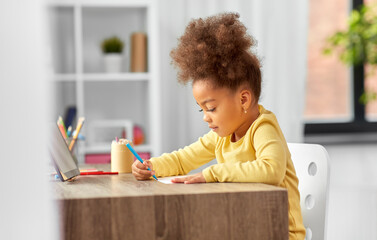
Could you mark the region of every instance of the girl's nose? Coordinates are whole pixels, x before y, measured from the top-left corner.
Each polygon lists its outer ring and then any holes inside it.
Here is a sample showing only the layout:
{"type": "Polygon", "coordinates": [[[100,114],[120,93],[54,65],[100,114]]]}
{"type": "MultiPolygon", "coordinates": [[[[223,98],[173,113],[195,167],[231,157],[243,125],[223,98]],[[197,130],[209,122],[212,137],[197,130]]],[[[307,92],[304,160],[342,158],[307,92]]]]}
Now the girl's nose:
{"type": "Polygon", "coordinates": [[[207,113],[204,113],[203,118],[204,121],[206,122],[210,122],[211,120],[207,113]]]}

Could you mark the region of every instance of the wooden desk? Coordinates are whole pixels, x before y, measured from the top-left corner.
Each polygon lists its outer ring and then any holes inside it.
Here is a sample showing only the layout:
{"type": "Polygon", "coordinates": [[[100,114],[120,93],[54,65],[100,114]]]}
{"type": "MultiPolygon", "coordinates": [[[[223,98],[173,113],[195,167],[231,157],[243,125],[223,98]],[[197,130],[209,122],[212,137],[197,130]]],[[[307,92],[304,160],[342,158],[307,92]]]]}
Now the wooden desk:
{"type": "Polygon", "coordinates": [[[259,240],[268,239],[288,239],[288,209],[287,190],[265,184],[247,183],[213,183],[188,185],[182,184],[164,184],[154,180],[146,181],[138,181],[130,174],[121,174],[119,175],[80,176],[73,182],[54,182],[55,199],[60,207],[61,228],[65,239],[83,240],[88,239],[92,240],[125,239],[135,240],[170,239],[176,240],[183,239],[203,239],[208,240],[221,239],[255,239],[259,240]]]}

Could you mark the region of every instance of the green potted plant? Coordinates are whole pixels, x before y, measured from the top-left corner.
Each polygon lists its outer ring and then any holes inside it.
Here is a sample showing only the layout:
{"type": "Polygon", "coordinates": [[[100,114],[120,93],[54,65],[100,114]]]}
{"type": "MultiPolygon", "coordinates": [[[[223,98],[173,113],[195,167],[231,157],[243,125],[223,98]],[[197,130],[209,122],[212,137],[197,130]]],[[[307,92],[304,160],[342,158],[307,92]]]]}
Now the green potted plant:
{"type": "Polygon", "coordinates": [[[122,52],[123,54],[124,43],[119,37],[115,36],[104,39],[101,44],[102,51],[104,55],[104,59],[105,67],[106,72],[121,72],[122,70],[122,65],[123,59],[122,52]]]}
{"type": "MultiPolygon", "coordinates": [[[[327,45],[324,49],[323,53],[327,55],[334,53],[334,51],[338,54],[340,61],[351,66],[368,66],[368,70],[366,77],[373,75],[375,73],[375,69],[377,65],[377,10],[376,5],[363,5],[357,10],[353,10],[348,20],[348,25],[346,31],[339,31],[330,36],[327,40],[327,45]]],[[[360,97],[359,101],[364,104],[368,102],[376,99],[377,93],[367,89],[360,97]]]]}

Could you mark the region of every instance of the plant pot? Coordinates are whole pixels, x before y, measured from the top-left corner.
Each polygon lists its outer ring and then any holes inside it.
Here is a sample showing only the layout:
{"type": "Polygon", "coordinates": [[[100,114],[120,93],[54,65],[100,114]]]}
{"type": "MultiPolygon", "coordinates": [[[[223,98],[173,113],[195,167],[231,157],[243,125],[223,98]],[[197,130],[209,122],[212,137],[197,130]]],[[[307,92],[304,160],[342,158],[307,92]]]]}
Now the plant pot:
{"type": "Polygon", "coordinates": [[[123,58],[122,54],[114,53],[108,53],[110,54],[105,54],[104,57],[105,71],[109,73],[117,73],[122,72],[122,66],[123,58]]]}

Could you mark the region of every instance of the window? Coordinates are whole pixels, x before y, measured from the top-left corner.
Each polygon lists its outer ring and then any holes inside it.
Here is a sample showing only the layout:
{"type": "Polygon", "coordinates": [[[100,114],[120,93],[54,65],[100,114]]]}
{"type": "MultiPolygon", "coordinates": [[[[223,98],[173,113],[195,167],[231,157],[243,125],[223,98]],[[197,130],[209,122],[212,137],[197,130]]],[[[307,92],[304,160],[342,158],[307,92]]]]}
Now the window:
{"type": "MultiPolygon", "coordinates": [[[[322,54],[324,48],[328,37],[337,31],[346,29],[347,21],[351,8],[363,4],[362,0],[335,0],[331,1],[323,0],[310,0],[309,9],[308,60],[307,85],[305,116],[305,134],[364,132],[377,131],[377,101],[373,101],[365,105],[359,103],[359,96],[363,93],[364,88],[372,91],[377,92],[377,69],[374,75],[364,79],[364,69],[362,66],[351,68],[340,62],[337,55],[326,56],[322,54]]],[[[365,1],[365,3],[373,2],[372,0],[365,1]]]]}

